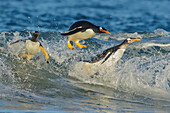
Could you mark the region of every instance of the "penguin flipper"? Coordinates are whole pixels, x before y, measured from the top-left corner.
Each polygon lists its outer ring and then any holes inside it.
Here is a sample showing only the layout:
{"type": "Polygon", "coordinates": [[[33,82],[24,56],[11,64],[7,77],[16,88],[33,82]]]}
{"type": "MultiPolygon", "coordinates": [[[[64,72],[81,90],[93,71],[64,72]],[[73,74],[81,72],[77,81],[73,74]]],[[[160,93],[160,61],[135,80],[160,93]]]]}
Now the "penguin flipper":
{"type": "Polygon", "coordinates": [[[101,64],[102,64],[106,61],[107,61],[110,56],[115,52],[119,49],[118,48],[113,50],[108,54],[108,55],[103,61],[101,64]]]}
{"type": "Polygon", "coordinates": [[[40,49],[43,53],[45,57],[47,63],[49,63],[49,57],[46,51],[42,45],[40,43],[40,48],[39,46],[40,49]]]}
{"type": "Polygon", "coordinates": [[[18,40],[12,43],[9,44],[11,45],[21,42],[25,42],[27,40],[21,40],[23,39],[19,40],[18,40]]]}
{"type": "Polygon", "coordinates": [[[85,28],[76,28],[74,29],[64,33],[61,33],[61,35],[66,36],[72,35],[78,33],[78,32],[82,32],[86,30],[85,28]]]}
{"type": "Polygon", "coordinates": [[[106,57],[101,64],[103,64],[113,54],[113,52],[116,52],[118,50],[118,48],[114,49],[113,48],[110,48],[106,50],[103,53],[97,55],[90,60],[88,61],[88,60],[85,60],[83,62],[95,63],[101,60],[105,57],[106,57]],[[107,54],[109,55],[106,57],[107,54]],[[112,50],[113,49],[113,50],[112,50]],[[111,51],[111,52],[110,51],[111,51]],[[110,52],[110,53],[109,52],[110,52]],[[109,54],[108,53],[109,53],[109,54]]]}

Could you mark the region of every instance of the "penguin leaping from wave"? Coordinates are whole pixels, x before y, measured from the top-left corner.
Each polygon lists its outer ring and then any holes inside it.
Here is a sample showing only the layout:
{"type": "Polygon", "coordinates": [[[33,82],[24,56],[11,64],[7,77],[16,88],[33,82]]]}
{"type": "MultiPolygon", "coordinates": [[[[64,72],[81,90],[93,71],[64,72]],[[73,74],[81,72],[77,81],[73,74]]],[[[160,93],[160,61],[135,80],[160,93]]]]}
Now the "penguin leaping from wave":
{"type": "Polygon", "coordinates": [[[106,65],[110,66],[111,64],[115,63],[123,56],[124,52],[128,46],[129,45],[134,42],[136,41],[140,41],[142,39],[138,38],[129,38],[125,40],[124,40],[121,44],[107,49],[102,52],[102,53],[97,55],[90,60],[86,60],[82,61],[85,62],[85,66],[88,67],[88,73],[89,71],[89,66],[90,66],[94,65],[93,66],[106,64],[106,65]]]}
{"type": "Polygon", "coordinates": [[[37,40],[40,33],[37,31],[36,30],[34,34],[33,32],[33,35],[31,39],[21,40],[19,40],[10,44],[11,45],[21,42],[25,42],[25,47],[24,45],[25,50],[24,53],[19,54],[19,57],[26,57],[27,60],[31,59],[31,56],[37,54],[39,51],[40,49],[42,51],[45,57],[47,63],[49,63],[49,57],[46,51],[40,42],[37,40]]]}
{"type": "Polygon", "coordinates": [[[72,41],[76,41],[75,44],[80,48],[88,47],[86,45],[82,45],[78,42],[81,40],[87,39],[92,37],[97,33],[103,33],[112,34],[109,31],[102,27],[98,26],[95,25],[87,21],[79,21],[77,22],[76,22],[72,25],[71,26],[69,29],[70,30],[64,33],[61,33],[61,35],[69,37],[68,38],[68,40],[67,44],[69,49],[75,49],[71,46],[73,45],[69,42],[72,41]]]}

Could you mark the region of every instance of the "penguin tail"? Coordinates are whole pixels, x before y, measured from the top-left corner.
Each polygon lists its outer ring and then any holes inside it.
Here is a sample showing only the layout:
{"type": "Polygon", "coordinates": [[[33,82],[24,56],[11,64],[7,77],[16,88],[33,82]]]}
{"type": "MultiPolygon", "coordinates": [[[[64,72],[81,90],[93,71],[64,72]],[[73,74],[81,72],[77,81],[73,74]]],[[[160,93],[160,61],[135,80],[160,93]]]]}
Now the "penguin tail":
{"type": "Polygon", "coordinates": [[[64,33],[60,33],[61,35],[66,36],[72,35],[79,32],[87,30],[83,28],[75,28],[75,29],[68,31],[64,33]]]}
{"type": "Polygon", "coordinates": [[[59,33],[63,36],[68,36],[70,34],[67,32],[65,33],[59,33]]]}

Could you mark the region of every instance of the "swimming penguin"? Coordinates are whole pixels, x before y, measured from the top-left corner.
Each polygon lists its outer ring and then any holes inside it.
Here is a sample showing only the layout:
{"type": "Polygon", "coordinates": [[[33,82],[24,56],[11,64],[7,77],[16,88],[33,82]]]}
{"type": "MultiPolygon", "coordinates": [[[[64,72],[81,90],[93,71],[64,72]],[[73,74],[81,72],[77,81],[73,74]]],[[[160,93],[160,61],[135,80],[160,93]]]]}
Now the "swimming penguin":
{"type": "Polygon", "coordinates": [[[86,60],[82,61],[85,62],[85,65],[88,69],[88,73],[89,71],[89,67],[90,69],[93,64],[93,66],[97,66],[105,64],[105,66],[111,66],[114,62],[114,64],[123,56],[124,52],[128,46],[129,45],[134,42],[136,41],[140,41],[142,39],[138,38],[128,38],[125,40],[119,45],[109,48],[105,50],[100,54],[97,55],[90,60],[86,60]]]}
{"type": "Polygon", "coordinates": [[[21,40],[19,40],[10,44],[11,45],[15,44],[19,42],[25,42],[25,47],[24,45],[25,51],[24,52],[26,53],[23,53],[19,54],[19,57],[26,57],[27,60],[31,59],[31,56],[37,54],[39,51],[40,49],[42,51],[45,57],[47,63],[49,63],[49,57],[46,51],[39,41],[37,40],[39,35],[39,32],[37,31],[36,30],[34,34],[33,32],[33,35],[31,39],[21,40]]]}
{"type": "Polygon", "coordinates": [[[69,42],[72,41],[76,41],[75,44],[80,48],[88,47],[86,45],[82,45],[78,42],[81,40],[87,39],[92,37],[97,33],[105,33],[112,34],[109,31],[102,27],[98,26],[95,25],[87,21],[80,21],[76,22],[72,25],[71,26],[69,29],[70,30],[64,33],[61,33],[61,35],[66,36],[68,36],[68,40],[67,44],[70,50],[71,49],[75,49],[71,46],[73,45],[69,42]]]}

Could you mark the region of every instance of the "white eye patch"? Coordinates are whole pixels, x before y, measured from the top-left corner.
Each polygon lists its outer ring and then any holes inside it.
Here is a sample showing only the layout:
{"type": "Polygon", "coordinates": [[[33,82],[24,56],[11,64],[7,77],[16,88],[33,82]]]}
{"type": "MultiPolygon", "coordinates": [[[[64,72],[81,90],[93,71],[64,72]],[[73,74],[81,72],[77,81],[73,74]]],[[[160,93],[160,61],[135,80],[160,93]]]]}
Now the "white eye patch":
{"type": "Polygon", "coordinates": [[[128,41],[132,40],[130,39],[132,38],[127,38],[128,41]]]}
{"type": "Polygon", "coordinates": [[[103,30],[101,26],[100,29],[101,32],[103,30]]]}

